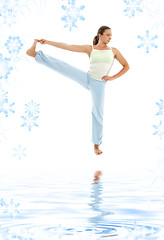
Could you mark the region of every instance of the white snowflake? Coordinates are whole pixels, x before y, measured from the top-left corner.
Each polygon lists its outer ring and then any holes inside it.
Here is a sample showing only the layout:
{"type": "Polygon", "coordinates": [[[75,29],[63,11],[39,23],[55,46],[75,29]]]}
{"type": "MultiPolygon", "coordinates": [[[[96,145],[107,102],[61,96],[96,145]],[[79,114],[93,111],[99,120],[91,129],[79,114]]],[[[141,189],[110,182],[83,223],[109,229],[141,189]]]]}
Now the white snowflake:
{"type": "Polygon", "coordinates": [[[160,6],[157,5],[155,8],[155,9],[148,10],[148,11],[147,15],[149,19],[152,23],[152,28],[153,28],[157,29],[161,27],[162,29],[164,26],[164,8],[160,6]]]}

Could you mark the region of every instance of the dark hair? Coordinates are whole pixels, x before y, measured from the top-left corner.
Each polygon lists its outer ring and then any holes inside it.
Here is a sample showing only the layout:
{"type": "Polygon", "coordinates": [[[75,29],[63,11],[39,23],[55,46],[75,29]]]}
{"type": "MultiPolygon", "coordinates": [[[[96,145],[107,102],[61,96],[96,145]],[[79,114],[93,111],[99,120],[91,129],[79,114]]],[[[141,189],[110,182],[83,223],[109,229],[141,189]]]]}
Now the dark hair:
{"type": "Polygon", "coordinates": [[[94,37],[93,41],[93,45],[97,45],[99,40],[99,35],[98,34],[104,35],[103,34],[106,29],[112,29],[107,26],[101,26],[98,30],[97,35],[94,37]]]}

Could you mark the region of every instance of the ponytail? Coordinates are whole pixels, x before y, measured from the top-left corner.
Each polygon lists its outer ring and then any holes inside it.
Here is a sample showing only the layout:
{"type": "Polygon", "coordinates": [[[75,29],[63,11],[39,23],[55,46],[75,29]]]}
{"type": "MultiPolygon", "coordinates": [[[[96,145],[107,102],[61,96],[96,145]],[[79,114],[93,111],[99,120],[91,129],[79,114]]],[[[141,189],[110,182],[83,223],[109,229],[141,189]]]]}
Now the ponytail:
{"type": "Polygon", "coordinates": [[[93,40],[93,45],[97,45],[98,43],[98,36],[96,35],[93,40]]]}
{"type": "Polygon", "coordinates": [[[97,34],[94,38],[93,41],[93,45],[97,45],[99,40],[99,34],[103,35],[104,31],[107,29],[112,29],[107,26],[101,26],[98,30],[97,34]]]}

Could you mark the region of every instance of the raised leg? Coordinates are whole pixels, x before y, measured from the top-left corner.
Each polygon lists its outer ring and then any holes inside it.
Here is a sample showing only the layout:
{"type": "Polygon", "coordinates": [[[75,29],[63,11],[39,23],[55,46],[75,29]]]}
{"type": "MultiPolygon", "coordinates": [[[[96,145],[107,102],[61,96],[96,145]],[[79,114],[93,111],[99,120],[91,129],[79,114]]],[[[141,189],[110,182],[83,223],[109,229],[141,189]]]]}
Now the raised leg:
{"type": "Polygon", "coordinates": [[[35,60],[39,63],[44,65],[61,74],[73,80],[78,83],[86,89],[89,90],[88,84],[87,73],[65,62],[54,57],[52,57],[43,53],[42,51],[38,51],[35,57],[35,60]]]}

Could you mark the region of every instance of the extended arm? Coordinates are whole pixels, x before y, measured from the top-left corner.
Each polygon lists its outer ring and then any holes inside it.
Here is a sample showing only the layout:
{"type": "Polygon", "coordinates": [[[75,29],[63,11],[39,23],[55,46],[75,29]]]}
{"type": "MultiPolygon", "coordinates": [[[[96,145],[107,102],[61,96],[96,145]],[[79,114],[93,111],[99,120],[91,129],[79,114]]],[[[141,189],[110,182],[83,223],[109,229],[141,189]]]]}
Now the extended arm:
{"type": "Polygon", "coordinates": [[[123,67],[118,73],[112,76],[104,76],[102,79],[106,81],[113,80],[114,80],[126,73],[129,69],[129,65],[127,61],[126,60],[118,50],[119,49],[113,48],[112,47],[115,57],[118,61],[123,67]]]}
{"type": "Polygon", "coordinates": [[[80,52],[89,54],[90,52],[90,50],[91,46],[89,45],[72,45],[60,42],[56,42],[43,39],[37,41],[40,42],[42,44],[46,44],[59,48],[66,50],[72,51],[75,52],[80,52]]]}

